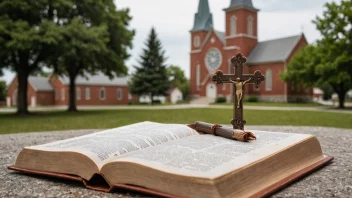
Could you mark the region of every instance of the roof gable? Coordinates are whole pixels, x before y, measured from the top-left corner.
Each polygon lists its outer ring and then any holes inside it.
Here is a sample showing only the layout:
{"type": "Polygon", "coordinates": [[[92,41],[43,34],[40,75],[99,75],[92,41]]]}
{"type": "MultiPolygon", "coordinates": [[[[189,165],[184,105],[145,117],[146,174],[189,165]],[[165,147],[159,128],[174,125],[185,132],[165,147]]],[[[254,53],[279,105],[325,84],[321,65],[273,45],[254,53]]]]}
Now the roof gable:
{"type": "Polygon", "coordinates": [[[33,88],[37,91],[52,91],[54,90],[53,87],[49,81],[49,78],[47,77],[30,76],[29,76],[28,79],[28,81],[33,88]]]}
{"type": "MultiPolygon", "coordinates": [[[[78,85],[85,85],[111,86],[118,86],[116,85],[122,86],[126,86],[128,85],[129,77],[116,77],[112,79],[102,73],[98,73],[94,75],[92,75],[86,74],[84,78],[84,76],[78,76],[76,79],[75,84],[78,85]]],[[[61,76],[58,78],[62,81],[64,85],[69,85],[69,78],[66,76],[61,76]]]]}
{"type": "Polygon", "coordinates": [[[278,39],[261,42],[259,42],[251,52],[248,57],[248,64],[257,64],[261,63],[278,62],[283,62],[287,60],[294,49],[295,47],[303,36],[303,34],[295,36],[294,36],[278,39]]]}

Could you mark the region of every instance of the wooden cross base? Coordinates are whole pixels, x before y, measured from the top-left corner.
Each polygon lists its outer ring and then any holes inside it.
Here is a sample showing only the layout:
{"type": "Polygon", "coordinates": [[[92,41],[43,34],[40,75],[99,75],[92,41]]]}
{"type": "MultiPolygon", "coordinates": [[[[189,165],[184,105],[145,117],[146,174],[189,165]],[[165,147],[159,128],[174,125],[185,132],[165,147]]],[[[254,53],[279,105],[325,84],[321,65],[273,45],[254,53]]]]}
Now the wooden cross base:
{"type": "Polygon", "coordinates": [[[233,83],[233,99],[234,103],[233,108],[233,119],[231,123],[234,129],[244,130],[244,126],[246,122],[243,118],[243,104],[244,88],[243,90],[245,84],[255,84],[258,88],[260,83],[264,81],[265,79],[264,75],[258,70],[253,73],[255,74],[243,74],[243,67],[247,60],[240,52],[236,56],[231,59],[231,63],[234,68],[234,74],[224,74],[220,69],[215,73],[212,78],[213,82],[215,82],[219,85],[226,83],[233,83]]]}

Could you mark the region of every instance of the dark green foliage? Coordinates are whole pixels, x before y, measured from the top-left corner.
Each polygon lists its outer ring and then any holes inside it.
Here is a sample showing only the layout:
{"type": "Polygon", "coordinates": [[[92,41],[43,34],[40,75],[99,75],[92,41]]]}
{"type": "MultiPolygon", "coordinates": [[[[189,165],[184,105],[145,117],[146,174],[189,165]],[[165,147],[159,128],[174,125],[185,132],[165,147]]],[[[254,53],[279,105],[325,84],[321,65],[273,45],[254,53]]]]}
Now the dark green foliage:
{"type": "Polygon", "coordinates": [[[247,97],[246,101],[249,102],[258,102],[259,101],[257,97],[253,96],[248,96],[250,97],[247,97]]]}
{"type": "Polygon", "coordinates": [[[216,103],[226,103],[226,101],[227,101],[225,97],[220,97],[216,98],[215,104],[216,103]]]}
{"type": "MultiPolygon", "coordinates": [[[[24,0],[1,0],[0,4],[0,69],[7,68],[16,72],[18,79],[18,95],[17,110],[19,114],[28,114],[27,103],[27,79],[30,74],[41,68],[49,57],[54,45],[58,45],[60,38],[60,26],[55,24],[52,17],[53,7],[64,8],[67,3],[67,0],[59,0],[55,1],[47,0],[38,0],[34,1],[24,0]]],[[[58,10],[58,14],[62,14],[63,10],[58,10]]]]}
{"type": "MultiPolygon", "coordinates": [[[[145,44],[146,48],[143,51],[139,61],[139,66],[135,67],[136,71],[133,75],[130,84],[131,93],[138,95],[148,95],[152,98],[158,95],[165,95],[170,85],[167,73],[167,69],[165,63],[165,52],[162,48],[161,42],[158,38],[154,28],[152,28],[151,32],[145,44]]],[[[151,102],[153,105],[153,100],[151,102]]]]}
{"type": "Polygon", "coordinates": [[[6,98],[6,88],[7,90],[6,82],[4,81],[0,81],[0,101],[4,101],[6,98]]]}
{"type": "Polygon", "coordinates": [[[181,91],[184,99],[188,98],[189,92],[189,81],[185,76],[184,72],[181,68],[177,66],[172,65],[167,69],[169,78],[171,82],[171,85],[178,87],[181,91]]]}
{"type": "Polygon", "coordinates": [[[323,97],[324,100],[330,100],[332,96],[332,95],[334,92],[332,88],[328,83],[325,83],[319,86],[319,88],[324,92],[323,97]]]}
{"type": "Polygon", "coordinates": [[[294,57],[288,66],[286,72],[282,74],[282,78],[286,81],[300,82],[308,86],[322,85],[328,83],[339,96],[339,107],[344,108],[345,93],[352,88],[352,25],[352,9],[352,0],[343,0],[340,5],[334,2],[325,4],[326,9],[325,10],[322,17],[318,17],[313,21],[319,31],[322,34],[323,38],[317,41],[317,44],[307,46],[301,50],[294,57]]]}
{"type": "Polygon", "coordinates": [[[110,77],[127,73],[127,69],[124,64],[125,59],[128,58],[127,49],[131,47],[131,43],[134,32],[127,29],[131,18],[128,13],[128,10],[117,10],[114,4],[113,0],[38,0],[33,1],[27,0],[2,0],[0,4],[0,69],[6,67],[16,72],[19,80],[18,95],[18,113],[23,114],[27,114],[27,79],[30,74],[39,74],[44,66],[54,68],[55,72],[68,75],[70,79],[70,109],[75,109],[74,99],[73,82],[77,75],[85,73],[93,73],[97,71],[101,71],[110,77]]]}

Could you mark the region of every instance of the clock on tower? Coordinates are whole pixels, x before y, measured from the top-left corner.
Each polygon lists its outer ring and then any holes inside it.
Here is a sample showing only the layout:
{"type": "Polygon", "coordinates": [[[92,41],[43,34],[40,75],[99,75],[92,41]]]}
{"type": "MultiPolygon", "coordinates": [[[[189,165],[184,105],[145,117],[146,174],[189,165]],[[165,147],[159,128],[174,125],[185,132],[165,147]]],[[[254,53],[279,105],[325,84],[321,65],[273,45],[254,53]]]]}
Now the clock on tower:
{"type": "Polygon", "coordinates": [[[207,53],[205,57],[205,64],[207,68],[211,71],[213,71],[217,70],[220,66],[222,62],[222,56],[220,52],[217,48],[211,48],[207,53]]]}

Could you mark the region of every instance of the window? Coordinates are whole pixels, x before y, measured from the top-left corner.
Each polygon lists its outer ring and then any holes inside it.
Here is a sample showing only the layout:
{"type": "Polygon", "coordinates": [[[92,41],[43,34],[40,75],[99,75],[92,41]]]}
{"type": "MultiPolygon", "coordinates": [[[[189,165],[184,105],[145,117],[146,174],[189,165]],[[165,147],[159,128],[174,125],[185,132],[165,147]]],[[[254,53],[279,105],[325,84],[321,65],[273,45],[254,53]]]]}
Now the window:
{"type": "Polygon", "coordinates": [[[247,21],[247,31],[248,35],[254,36],[253,35],[253,17],[252,16],[248,16],[247,21]]]}
{"type": "Polygon", "coordinates": [[[196,68],[196,83],[197,89],[199,89],[200,83],[200,65],[197,65],[196,68]]]}
{"type": "Polygon", "coordinates": [[[76,89],[76,100],[81,100],[81,90],[78,86],[76,89]]]}
{"type": "Polygon", "coordinates": [[[85,98],[86,100],[90,100],[91,99],[90,88],[85,88],[85,98]]]}
{"type": "Polygon", "coordinates": [[[55,99],[56,101],[59,100],[59,94],[57,89],[56,88],[54,89],[55,99]]]}
{"type": "Polygon", "coordinates": [[[232,36],[237,34],[237,20],[236,16],[232,16],[230,20],[230,35],[232,36]]]}
{"type": "Polygon", "coordinates": [[[195,36],[194,39],[194,47],[199,47],[200,45],[200,37],[199,36],[195,36]]]}
{"type": "Polygon", "coordinates": [[[121,87],[120,89],[119,87],[117,90],[117,100],[122,100],[123,96],[122,93],[123,95],[122,91],[121,87]]]}
{"type": "Polygon", "coordinates": [[[105,100],[106,98],[106,92],[104,87],[103,86],[100,90],[99,97],[100,95],[100,100],[105,100]]]}
{"type": "Polygon", "coordinates": [[[266,85],[265,83],[266,87],[266,91],[271,91],[272,89],[272,72],[269,68],[266,72],[266,76],[264,77],[266,77],[265,81],[266,85]]]}
{"type": "Polygon", "coordinates": [[[65,101],[65,90],[63,87],[61,90],[61,100],[64,101],[65,101]]]}

